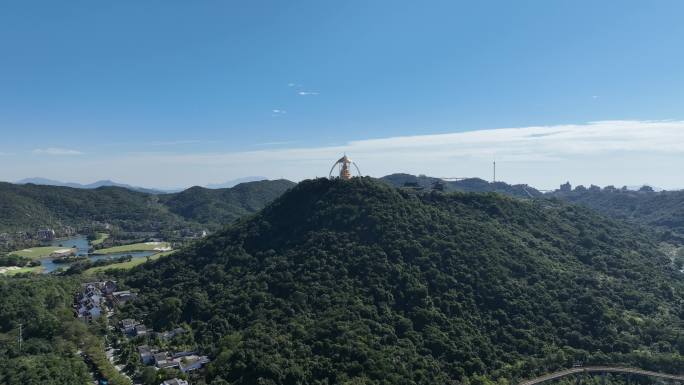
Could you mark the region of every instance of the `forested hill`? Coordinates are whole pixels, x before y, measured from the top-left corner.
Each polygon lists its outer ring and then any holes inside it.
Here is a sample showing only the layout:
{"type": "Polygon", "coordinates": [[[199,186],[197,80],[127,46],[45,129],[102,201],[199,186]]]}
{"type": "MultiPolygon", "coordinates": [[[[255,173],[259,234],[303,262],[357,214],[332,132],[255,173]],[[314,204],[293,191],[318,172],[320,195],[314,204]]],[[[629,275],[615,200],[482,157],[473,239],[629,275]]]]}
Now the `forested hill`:
{"type": "Polygon", "coordinates": [[[684,191],[664,191],[660,192],[648,191],[631,191],[624,189],[605,188],[601,189],[595,188],[589,189],[577,188],[571,191],[556,191],[551,195],[557,198],[588,207],[615,218],[621,219],[649,226],[664,231],[665,238],[675,238],[680,242],[684,242],[684,191]]]}
{"type": "Polygon", "coordinates": [[[438,193],[411,194],[363,177],[349,181],[319,179],[302,182],[257,214],[172,256],[133,270],[125,282],[144,293],[126,309],[127,316],[142,318],[159,331],[184,322],[192,327],[199,349],[213,357],[206,379],[209,384],[487,384],[498,380],[502,384],[546,370],[570,366],[576,360],[592,363],[621,363],[674,372],[683,372],[682,277],[651,241],[626,225],[599,216],[584,208],[551,202],[522,201],[495,194],[438,193]]]}
{"type": "Polygon", "coordinates": [[[417,176],[409,174],[399,173],[394,173],[379,179],[396,187],[404,187],[417,186],[423,189],[428,190],[432,189],[435,182],[442,182],[444,186],[444,191],[477,192],[495,192],[511,196],[523,198],[539,197],[543,194],[534,188],[524,184],[513,185],[503,182],[489,182],[479,178],[466,178],[459,180],[444,181],[438,178],[421,175],[417,176]]]}
{"type": "Polygon", "coordinates": [[[160,195],[160,202],[172,212],[188,220],[204,223],[229,223],[238,218],[257,211],[263,208],[265,204],[280,196],[284,192],[296,184],[290,181],[281,179],[270,181],[260,181],[241,183],[232,188],[216,189],[211,189],[200,187],[193,187],[179,193],[160,195]]]}
{"type": "Polygon", "coordinates": [[[207,190],[200,188],[193,188],[179,193],[167,194],[150,194],[119,187],[102,187],[94,189],[81,189],[66,187],[27,184],[21,185],[0,182],[0,231],[33,231],[41,227],[50,227],[57,228],[64,226],[80,227],[89,225],[95,222],[109,223],[128,231],[152,231],[162,229],[176,229],[193,225],[214,229],[231,222],[245,214],[255,212],[293,186],[293,182],[282,180],[245,183],[228,189],[207,190]]]}

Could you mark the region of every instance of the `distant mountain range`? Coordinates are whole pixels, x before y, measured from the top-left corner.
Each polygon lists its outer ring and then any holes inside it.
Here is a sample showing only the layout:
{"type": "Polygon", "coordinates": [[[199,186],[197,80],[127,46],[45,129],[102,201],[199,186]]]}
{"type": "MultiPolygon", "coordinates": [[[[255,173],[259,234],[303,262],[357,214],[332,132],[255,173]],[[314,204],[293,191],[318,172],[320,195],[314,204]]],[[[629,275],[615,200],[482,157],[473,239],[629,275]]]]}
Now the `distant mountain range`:
{"type": "MultiPolygon", "coordinates": [[[[32,178],[27,178],[14,182],[16,184],[30,184],[69,187],[83,189],[95,189],[101,187],[121,187],[136,191],[154,194],[173,193],[179,192],[185,190],[185,188],[171,189],[158,189],[141,187],[117,182],[110,180],[100,180],[92,183],[86,184],[71,182],[66,182],[40,177],[34,177],[32,178]]],[[[269,178],[261,176],[247,176],[226,181],[222,183],[208,184],[205,187],[209,189],[218,189],[231,188],[242,183],[269,180],[269,178]]]]}
{"type": "Polygon", "coordinates": [[[215,184],[210,184],[206,185],[206,188],[213,189],[230,188],[242,183],[259,181],[268,180],[269,178],[261,176],[248,176],[244,177],[238,178],[221,183],[215,184]]]}
{"type": "Polygon", "coordinates": [[[31,178],[25,178],[14,183],[19,184],[30,184],[41,185],[58,186],[85,189],[95,189],[101,187],[121,187],[136,191],[154,194],[165,193],[169,191],[139,187],[116,182],[109,180],[101,180],[88,184],[83,184],[71,182],[65,182],[39,177],[35,177],[31,178]]]}

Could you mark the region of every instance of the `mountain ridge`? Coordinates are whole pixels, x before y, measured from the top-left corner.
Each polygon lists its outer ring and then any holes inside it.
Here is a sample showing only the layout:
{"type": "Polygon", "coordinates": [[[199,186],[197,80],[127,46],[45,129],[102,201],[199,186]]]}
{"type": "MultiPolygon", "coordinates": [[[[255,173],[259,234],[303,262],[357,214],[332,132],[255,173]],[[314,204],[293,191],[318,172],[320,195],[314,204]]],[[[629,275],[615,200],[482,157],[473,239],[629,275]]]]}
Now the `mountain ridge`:
{"type": "Polygon", "coordinates": [[[256,211],[291,187],[295,183],[283,180],[252,182],[238,185],[232,188],[212,190],[200,188],[208,192],[194,197],[193,192],[200,191],[191,189],[179,193],[155,194],[136,191],[121,187],[105,186],[92,189],[27,184],[23,185],[0,182],[0,232],[16,230],[27,231],[45,227],[54,227],[59,228],[67,226],[78,228],[95,223],[109,223],[127,231],[141,231],[178,230],[188,227],[198,230],[205,229],[216,230],[242,216],[256,211]],[[189,205],[207,210],[211,207],[215,210],[211,216],[194,216],[193,212],[177,210],[180,199],[189,205]],[[251,194],[251,198],[244,196],[251,194]]]}
{"type": "Polygon", "coordinates": [[[15,184],[29,184],[76,188],[85,189],[95,189],[101,187],[119,187],[141,192],[156,194],[166,193],[168,191],[157,189],[141,187],[115,182],[111,180],[99,180],[95,182],[86,184],[71,182],[63,182],[46,178],[38,177],[34,177],[32,178],[25,178],[15,182],[15,184]]]}

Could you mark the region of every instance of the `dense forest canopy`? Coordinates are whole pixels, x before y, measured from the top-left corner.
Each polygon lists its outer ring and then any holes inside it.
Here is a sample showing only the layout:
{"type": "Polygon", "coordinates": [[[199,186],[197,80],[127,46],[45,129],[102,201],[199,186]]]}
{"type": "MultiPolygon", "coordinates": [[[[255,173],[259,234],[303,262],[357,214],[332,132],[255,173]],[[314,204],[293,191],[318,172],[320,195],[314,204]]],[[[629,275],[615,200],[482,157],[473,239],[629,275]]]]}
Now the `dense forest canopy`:
{"type": "Polygon", "coordinates": [[[608,188],[601,189],[595,188],[583,188],[579,186],[571,191],[557,191],[551,196],[588,207],[615,218],[630,221],[666,232],[665,239],[673,239],[684,243],[684,191],[663,191],[657,192],[647,189],[643,189],[639,191],[632,191],[624,189],[608,188]]]}
{"type": "Polygon", "coordinates": [[[135,269],[125,281],[142,293],[136,302],[126,305],[124,315],[145,320],[159,331],[181,324],[189,325],[200,349],[214,358],[204,380],[212,384],[432,384],[506,382],[572,364],[576,359],[591,363],[620,363],[673,372],[684,371],[682,324],[682,276],[652,240],[627,225],[599,216],[587,209],[551,201],[521,201],[496,194],[440,193],[415,194],[398,190],[367,178],[346,181],[319,179],[302,182],[257,214],[175,255],[135,269]]]}
{"type": "Polygon", "coordinates": [[[28,231],[43,227],[71,226],[76,228],[90,225],[95,222],[109,223],[128,231],[146,231],[162,229],[177,229],[192,225],[202,228],[217,229],[248,213],[253,213],[294,185],[294,183],[286,180],[275,180],[244,183],[229,189],[217,189],[213,190],[197,187],[182,192],[169,194],[151,194],[118,187],[102,187],[95,189],[81,189],[66,187],[26,184],[20,185],[0,182],[0,231],[28,231]]]}
{"type": "Polygon", "coordinates": [[[85,330],[85,325],[75,320],[71,308],[73,295],[79,283],[73,279],[49,277],[25,278],[0,279],[0,348],[0,383],[8,385],[58,385],[71,384],[78,385],[92,382],[92,378],[82,358],[75,354],[85,330]],[[20,350],[19,339],[20,324],[22,328],[23,343],[20,350]]]}
{"type": "Polygon", "coordinates": [[[521,184],[512,185],[504,182],[489,182],[480,178],[465,178],[458,180],[443,180],[438,178],[421,175],[417,176],[409,174],[399,173],[395,173],[380,178],[380,180],[396,187],[402,187],[415,185],[428,190],[432,189],[436,182],[441,182],[444,187],[444,191],[477,192],[494,192],[516,197],[523,198],[539,197],[543,194],[534,188],[527,185],[521,184]]]}

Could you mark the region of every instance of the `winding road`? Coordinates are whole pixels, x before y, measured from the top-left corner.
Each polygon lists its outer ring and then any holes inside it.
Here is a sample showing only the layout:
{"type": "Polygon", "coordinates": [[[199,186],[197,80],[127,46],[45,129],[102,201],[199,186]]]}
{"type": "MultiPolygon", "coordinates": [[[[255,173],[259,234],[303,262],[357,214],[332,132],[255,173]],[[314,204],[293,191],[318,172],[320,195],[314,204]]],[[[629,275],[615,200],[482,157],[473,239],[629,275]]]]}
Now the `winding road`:
{"type": "Polygon", "coordinates": [[[573,375],[588,373],[621,373],[646,376],[672,380],[684,382],[684,375],[675,375],[639,369],[637,368],[609,366],[588,366],[586,367],[576,367],[548,374],[538,377],[520,382],[518,385],[534,385],[553,380],[573,375]]]}

